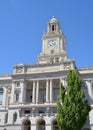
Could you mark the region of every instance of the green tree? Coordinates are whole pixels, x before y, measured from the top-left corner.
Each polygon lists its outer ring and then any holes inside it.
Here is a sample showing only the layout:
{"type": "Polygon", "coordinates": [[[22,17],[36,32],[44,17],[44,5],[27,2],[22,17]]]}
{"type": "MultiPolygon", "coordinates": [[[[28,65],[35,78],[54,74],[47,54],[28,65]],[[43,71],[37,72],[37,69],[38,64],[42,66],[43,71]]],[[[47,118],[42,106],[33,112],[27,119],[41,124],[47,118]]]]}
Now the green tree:
{"type": "Polygon", "coordinates": [[[91,110],[91,109],[90,105],[88,101],[85,97],[84,90],[83,92],[82,85],[82,81],[79,76],[76,70],[69,70],[67,77],[67,87],[65,88],[62,83],[60,86],[60,98],[58,102],[57,103],[57,117],[58,125],[60,130],[81,130],[85,123],[90,110],[91,110]]]}

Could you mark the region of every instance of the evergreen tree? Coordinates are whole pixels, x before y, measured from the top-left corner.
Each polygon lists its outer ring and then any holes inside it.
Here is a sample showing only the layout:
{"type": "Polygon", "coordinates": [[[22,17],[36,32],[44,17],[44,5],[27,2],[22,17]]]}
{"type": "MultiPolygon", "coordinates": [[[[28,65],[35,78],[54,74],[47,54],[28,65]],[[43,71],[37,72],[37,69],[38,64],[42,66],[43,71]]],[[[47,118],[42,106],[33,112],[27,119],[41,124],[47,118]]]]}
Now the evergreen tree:
{"type": "Polygon", "coordinates": [[[90,110],[91,110],[90,104],[89,104],[88,100],[86,100],[84,92],[82,88],[82,82],[77,72],[75,71],[77,70],[71,70],[68,72],[67,79],[67,86],[65,89],[62,83],[60,86],[60,99],[57,103],[57,117],[58,125],[60,130],[81,130],[85,123],[90,110]]]}

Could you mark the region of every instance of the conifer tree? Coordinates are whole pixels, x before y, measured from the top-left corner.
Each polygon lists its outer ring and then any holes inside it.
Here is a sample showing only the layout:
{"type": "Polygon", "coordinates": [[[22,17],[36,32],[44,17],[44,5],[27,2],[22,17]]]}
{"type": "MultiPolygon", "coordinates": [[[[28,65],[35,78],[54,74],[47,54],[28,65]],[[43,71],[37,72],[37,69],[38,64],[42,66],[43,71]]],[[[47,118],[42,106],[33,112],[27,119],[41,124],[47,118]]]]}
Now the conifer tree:
{"type": "Polygon", "coordinates": [[[67,77],[67,87],[65,88],[62,83],[60,86],[60,98],[58,102],[57,103],[57,117],[58,125],[60,130],[81,130],[85,123],[90,110],[91,110],[90,104],[89,103],[87,99],[86,101],[84,90],[83,92],[82,86],[82,82],[77,72],[75,71],[77,70],[69,70],[67,77]]]}

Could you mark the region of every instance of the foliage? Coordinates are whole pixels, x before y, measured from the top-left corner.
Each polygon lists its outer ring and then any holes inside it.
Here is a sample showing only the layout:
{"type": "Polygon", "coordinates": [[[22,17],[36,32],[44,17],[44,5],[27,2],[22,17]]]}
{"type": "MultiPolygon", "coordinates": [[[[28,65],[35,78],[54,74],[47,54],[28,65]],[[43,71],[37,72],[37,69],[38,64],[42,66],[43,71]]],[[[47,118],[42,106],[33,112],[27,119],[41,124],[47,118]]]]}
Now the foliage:
{"type": "Polygon", "coordinates": [[[65,88],[62,83],[60,86],[60,99],[57,103],[57,117],[59,128],[61,130],[81,130],[85,123],[89,112],[91,110],[90,105],[88,101],[89,100],[86,100],[84,92],[82,88],[82,82],[77,72],[75,71],[77,70],[69,70],[67,77],[67,87],[65,88]]]}

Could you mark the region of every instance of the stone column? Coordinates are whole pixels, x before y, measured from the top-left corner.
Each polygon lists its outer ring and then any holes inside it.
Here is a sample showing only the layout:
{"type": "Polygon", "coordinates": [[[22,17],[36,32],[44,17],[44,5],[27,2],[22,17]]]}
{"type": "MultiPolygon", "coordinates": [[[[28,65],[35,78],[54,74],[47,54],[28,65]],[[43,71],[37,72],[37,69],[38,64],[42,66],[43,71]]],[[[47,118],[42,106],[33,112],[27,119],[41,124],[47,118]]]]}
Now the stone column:
{"type": "Polygon", "coordinates": [[[36,90],[36,103],[38,103],[39,99],[39,81],[37,81],[36,90]]]}
{"type": "Polygon", "coordinates": [[[37,130],[37,122],[35,117],[33,117],[31,121],[31,130],[37,130]]]}
{"type": "Polygon", "coordinates": [[[11,97],[11,103],[12,105],[15,101],[15,88],[16,86],[14,81],[13,80],[12,84],[11,97]]]}
{"type": "Polygon", "coordinates": [[[20,103],[25,103],[26,99],[26,81],[24,80],[25,81],[21,81],[21,90],[20,99],[20,103]]]}
{"type": "Polygon", "coordinates": [[[67,84],[66,77],[62,77],[64,78],[60,78],[60,83],[62,83],[65,89],[67,88],[67,84]]]}
{"type": "Polygon", "coordinates": [[[6,87],[4,87],[4,91],[3,98],[3,106],[6,106],[7,104],[7,100],[8,96],[7,98],[8,88],[6,87]]]}
{"type": "Polygon", "coordinates": [[[52,79],[50,79],[50,100],[51,104],[53,100],[53,92],[52,83],[52,79]]]}
{"type": "Polygon", "coordinates": [[[88,100],[92,101],[93,99],[93,90],[92,85],[93,85],[91,81],[91,80],[87,81],[86,82],[88,90],[88,96],[91,98],[88,100]]]}
{"type": "Polygon", "coordinates": [[[45,117],[45,125],[46,123],[45,127],[47,128],[44,129],[49,130],[53,130],[52,127],[51,117],[47,117],[49,116],[45,117]]]}
{"type": "Polygon", "coordinates": [[[49,80],[46,80],[46,101],[48,104],[49,100],[49,80]]]}
{"type": "Polygon", "coordinates": [[[52,124],[46,124],[46,130],[54,130],[52,128],[52,124]]]}
{"type": "Polygon", "coordinates": [[[35,81],[33,81],[33,91],[32,102],[35,103],[35,99],[36,91],[35,81]]]}
{"type": "Polygon", "coordinates": [[[64,78],[60,78],[60,81],[64,86],[65,82],[64,78]]]}

